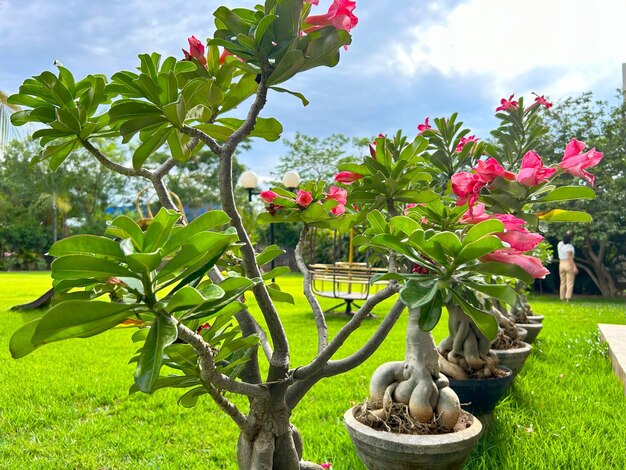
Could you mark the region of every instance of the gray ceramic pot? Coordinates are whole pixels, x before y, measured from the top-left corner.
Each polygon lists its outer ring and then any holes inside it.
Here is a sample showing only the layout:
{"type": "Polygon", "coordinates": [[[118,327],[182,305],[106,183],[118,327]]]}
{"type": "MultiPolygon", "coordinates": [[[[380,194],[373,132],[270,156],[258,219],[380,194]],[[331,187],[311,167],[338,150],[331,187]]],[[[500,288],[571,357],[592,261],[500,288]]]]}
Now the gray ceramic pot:
{"type": "Polygon", "coordinates": [[[515,376],[522,367],[525,361],[530,354],[531,350],[530,344],[523,342],[523,347],[514,349],[502,350],[491,349],[490,352],[494,354],[498,359],[500,365],[510,368],[515,376]]]}
{"type": "Polygon", "coordinates": [[[357,450],[358,455],[369,470],[452,470],[461,469],[479,438],[482,431],[482,426],[479,420],[474,418],[471,426],[463,431],[446,434],[428,436],[399,434],[375,430],[361,423],[354,418],[354,407],[344,413],[344,424],[357,450]]]}
{"type": "Polygon", "coordinates": [[[542,323],[544,318],[544,316],[542,315],[534,315],[530,316],[527,316],[527,319],[529,323],[542,323]]]}
{"type": "Polygon", "coordinates": [[[533,323],[521,324],[519,323],[515,325],[519,328],[522,328],[526,330],[526,337],[522,340],[529,344],[532,344],[541,330],[543,326],[541,323],[533,323]]]}

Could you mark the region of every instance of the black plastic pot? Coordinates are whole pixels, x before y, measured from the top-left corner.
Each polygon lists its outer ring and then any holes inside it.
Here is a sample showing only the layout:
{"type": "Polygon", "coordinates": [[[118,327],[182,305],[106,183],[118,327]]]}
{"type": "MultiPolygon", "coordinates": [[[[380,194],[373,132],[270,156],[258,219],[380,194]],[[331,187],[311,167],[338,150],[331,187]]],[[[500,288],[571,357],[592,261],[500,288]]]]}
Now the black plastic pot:
{"type": "Polygon", "coordinates": [[[509,389],[512,383],[514,376],[509,368],[500,365],[499,369],[504,370],[509,374],[505,376],[496,378],[484,379],[458,380],[449,378],[450,387],[455,391],[459,398],[463,409],[475,415],[490,414],[501,399],[508,394],[509,389]]]}

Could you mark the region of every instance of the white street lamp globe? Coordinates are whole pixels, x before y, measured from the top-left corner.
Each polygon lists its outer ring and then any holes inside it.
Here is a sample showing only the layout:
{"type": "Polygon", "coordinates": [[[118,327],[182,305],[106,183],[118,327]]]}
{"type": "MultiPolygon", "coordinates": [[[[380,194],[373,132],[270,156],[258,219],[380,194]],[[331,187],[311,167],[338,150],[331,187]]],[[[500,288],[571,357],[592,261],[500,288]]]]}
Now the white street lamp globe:
{"type": "Polygon", "coordinates": [[[287,188],[296,188],[299,186],[300,182],[300,177],[298,173],[294,171],[289,171],[284,174],[283,179],[283,185],[287,188]]]}
{"type": "Polygon", "coordinates": [[[240,177],[240,183],[243,188],[248,189],[253,189],[257,187],[258,183],[258,177],[256,173],[250,170],[247,170],[242,173],[240,177]]]}

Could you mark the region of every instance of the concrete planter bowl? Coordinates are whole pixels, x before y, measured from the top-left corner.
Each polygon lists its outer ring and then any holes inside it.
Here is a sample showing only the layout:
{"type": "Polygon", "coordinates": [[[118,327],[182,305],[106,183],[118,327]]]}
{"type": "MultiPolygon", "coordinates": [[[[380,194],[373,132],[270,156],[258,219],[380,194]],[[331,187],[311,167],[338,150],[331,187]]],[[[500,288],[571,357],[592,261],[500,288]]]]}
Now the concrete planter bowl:
{"type": "Polygon", "coordinates": [[[542,323],[527,323],[523,324],[519,323],[515,325],[519,328],[523,328],[527,332],[525,337],[523,341],[529,344],[532,344],[536,338],[543,327],[542,323]]]}
{"type": "Polygon", "coordinates": [[[530,344],[522,342],[523,346],[519,348],[504,350],[491,349],[490,352],[498,358],[500,365],[509,368],[513,371],[513,375],[516,375],[522,367],[525,361],[530,354],[531,350],[530,344]]]}
{"type": "Polygon", "coordinates": [[[503,370],[508,373],[501,377],[482,379],[478,379],[460,380],[449,378],[450,386],[457,395],[461,403],[462,408],[476,416],[490,415],[493,411],[499,401],[508,394],[514,375],[509,368],[500,366],[499,369],[503,370]]]}
{"type": "Polygon", "coordinates": [[[479,420],[474,417],[472,425],[464,430],[447,434],[433,435],[417,435],[399,434],[375,430],[358,421],[354,417],[354,407],[344,413],[344,424],[357,450],[358,455],[369,470],[452,470],[461,469],[479,438],[482,431],[482,426],[479,420]]]}
{"type": "Polygon", "coordinates": [[[544,318],[544,316],[542,315],[533,315],[531,316],[527,316],[528,323],[542,323],[544,318]]]}

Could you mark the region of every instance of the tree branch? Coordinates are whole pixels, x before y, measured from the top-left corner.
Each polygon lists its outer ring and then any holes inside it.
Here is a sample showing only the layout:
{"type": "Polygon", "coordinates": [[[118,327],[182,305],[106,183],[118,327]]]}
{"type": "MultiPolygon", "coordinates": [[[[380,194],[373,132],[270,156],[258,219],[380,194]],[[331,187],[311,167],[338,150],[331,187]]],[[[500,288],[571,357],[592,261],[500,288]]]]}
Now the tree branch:
{"type": "MultiPolygon", "coordinates": [[[[255,252],[235,203],[233,190],[232,173],[232,157],[237,145],[249,134],[254,127],[257,118],[266,101],[267,87],[264,78],[259,85],[255,99],[242,126],[234,132],[224,145],[219,155],[220,159],[220,168],[219,172],[221,204],[223,209],[231,219],[231,223],[238,233],[239,239],[242,244],[241,251],[243,265],[247,278],[261,278],[261,273],[256,258],[255,252]]],[[[272,355],[268,377],[268,381],[284,379],[287,373],[289,364],[289,344],[277,311],[263,282],[254,286],[252,290],[265,320],[275,349],[272,355]]]]}
{"type": "Polygon", "coordinates": [[[360,326],[363,321],[371,312],[374,307],[398,292],[399,286],[393,281],[383,289],[375,294],[369,297],[362,306],[346,325],[342,328],[328,345],[312,362],[305,366],[296,369],[293,374],[294,380],[305,380],[312,377],[323,369],[327,363],[334,354],[344,343],[353,332],[360,326]]]}
{"type": "Polygon", "coordinates": [[[240,410],[214,387],[211,383],[206,383],[205,387],[209,394],[215,402],[226,414],[232,418],[242,432],[246,432],[248,421],[244,414],[240,412],[240,410]]]}
{"type": "Polygon", "coordinates": [[[82,145],[105,167],[114,172],[127,176],[140,176],[149,179],[152,177],[152,173],[145,169],[136,170],[116,163],[106,157],[100,150],[87,140],[81,140],[82,145]]]}
{"type": "Polygon", "coordinates": [[[315,318],[318,336],[318,353],[322,351],[328,344],[328,330],[322,309],[317,299],[312,291],[312,277],[303,257],[303,248],[309,228],[305,223],[301,231],[299,241],[295,249],[295,257],[297,266],[304,276],[303,283],[303,288],[304,294],[313,312],[315,318]]]}
{"type": "Polygon", "coordinates": [[[209,135],[202,131],[198,129],[186,125],[182,127],[181,132],[185,133],[194,139],[198,139],[207,145],[211,151],[217,155],[220,155],[222,151],[222,147],[219,146],[216,141],[212,139],[209,135]]]}
{"type": "MultiPolygon", "coordinates": [[[[177,165],[177,161],[174,158],[170,157],[159,167],[153,173],[154,177],[158,177],[161,178],[168,174],[171,170],[173,168],[177,165]]],[[[195,147],[196,143],[192,148],[195,147]]]]}
{"type": "Polygon", "coordinates": [[[153,175],[150,178],[157,195],[163,207],[167,209],[175,211],[180,212],[179,208],[177,208],[172,199],[169,192],[166,187],[162,179],[164,178],[153,175]]]}
{"type": "Polygon", "coordinates": [[[396,301],[383,321],[369,340],[357,351],[348,357],[334,361],[330,361],[316,374],[312,377],[302,381],[298,381],[289,387],[287,394],[286,401],[289,408],[293,409],[312,387],[316,383],[323,378],[330,377],[349,371],[357,367],[370,357],[380,346],[396,323],[406,306],[401,301],[396,301]]]}
{"type": "Polygon", "coordinates": [[[205,342],[203,338],[181,323],[178,323],[177,327],[178,333],[178,337],[192,346],[200,358],[201,378],[203,381],[230,392],[248,396],[249,397],[264,399],[268,397],[269,393],[268,389],[262,386],[234,380],[223,374],[218,371],[215,366],[213,353],[209,344],[205,342]]]}

